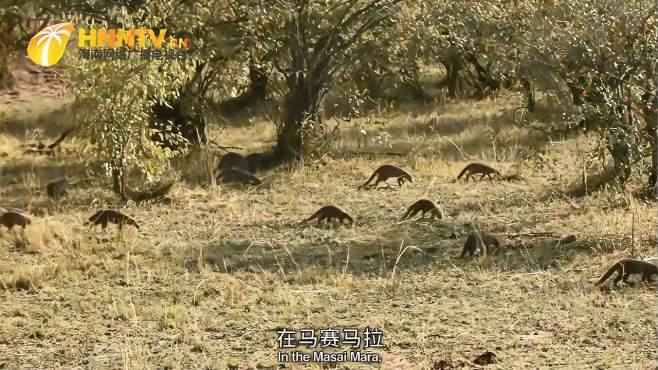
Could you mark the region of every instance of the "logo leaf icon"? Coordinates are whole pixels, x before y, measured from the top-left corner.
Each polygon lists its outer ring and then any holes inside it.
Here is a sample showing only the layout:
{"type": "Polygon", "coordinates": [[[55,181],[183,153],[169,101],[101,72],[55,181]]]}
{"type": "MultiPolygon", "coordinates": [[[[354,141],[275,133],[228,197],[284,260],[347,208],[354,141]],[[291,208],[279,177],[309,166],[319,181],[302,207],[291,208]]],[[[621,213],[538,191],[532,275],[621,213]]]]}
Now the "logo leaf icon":
{"type": "Polygon", "coordinates": [[[70,22],[63,22],[46,27],[35,35],[30,41],[27,47],[27,53],[30,60],[39,65],[46,67],[51,66],[59,62],[64,54],[66,46],[74,30],[74,25],[70,22]]]}

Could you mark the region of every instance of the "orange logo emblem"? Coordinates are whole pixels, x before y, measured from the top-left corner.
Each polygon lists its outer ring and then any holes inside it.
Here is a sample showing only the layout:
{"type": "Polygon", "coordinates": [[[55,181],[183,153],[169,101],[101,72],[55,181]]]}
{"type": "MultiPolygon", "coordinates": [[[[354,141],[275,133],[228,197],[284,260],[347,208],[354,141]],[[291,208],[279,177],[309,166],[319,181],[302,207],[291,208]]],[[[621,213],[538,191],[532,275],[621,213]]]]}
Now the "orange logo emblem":
{"type": "Polygon", "coordinates": [[[51,66],[59,62],[63,55],[68,41],[74,30],[74,25],[70,22],[65,22],[48,26],[36,34],[30,41],[27,48],[28,57],[36,64],[46,67],[51,66]]]}

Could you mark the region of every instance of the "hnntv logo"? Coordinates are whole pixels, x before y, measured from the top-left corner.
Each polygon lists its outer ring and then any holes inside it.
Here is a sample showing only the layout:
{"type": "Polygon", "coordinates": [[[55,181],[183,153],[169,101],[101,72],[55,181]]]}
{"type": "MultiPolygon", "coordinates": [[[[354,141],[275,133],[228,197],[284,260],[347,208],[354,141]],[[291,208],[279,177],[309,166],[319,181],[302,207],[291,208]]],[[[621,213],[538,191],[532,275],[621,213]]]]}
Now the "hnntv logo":
{"type": "MultiPolygon", "coordinates": [[[[80,57],[84,59],[107,60],[125,60],[137,52],[141,59],[152,60],[165,59],[170,60],[186,58],[190,43],[190,39],[171,36],[167,37],[168,29],[155,30],[150,28],[124,29],[89,28],[82,27],[78,28],[78,52],[80,57]]],[[[69,21],[48,26],[39,32],[30,40],[27,49],[28,58],[36,64],[45,67],[53,66],[61,60],[65,52],[67,44],[74,31],[74,24],[69,21]]]]}

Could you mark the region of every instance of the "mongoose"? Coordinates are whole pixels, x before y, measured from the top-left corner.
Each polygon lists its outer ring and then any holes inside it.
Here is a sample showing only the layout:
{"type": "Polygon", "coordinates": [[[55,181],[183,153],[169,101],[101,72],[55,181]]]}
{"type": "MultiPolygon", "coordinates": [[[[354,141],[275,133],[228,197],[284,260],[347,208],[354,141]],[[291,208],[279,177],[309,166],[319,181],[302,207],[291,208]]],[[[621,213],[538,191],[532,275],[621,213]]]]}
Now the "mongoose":
{"type": "Polygon", "coordinates": [[[497,236],[488,232],[484,231],[480,231],[474,230],[468,236],[463,249],[459,258],[463,258],[467,253],[471,256],[475,255],[478,250],[482,253],[486,255],[490,248],[498,248],[501,243],[497,236]]]}
{"type": "Polygon", "coordinates": [[[63,177],[50,182],[46,185],[46,191],[49,198],[56,200],[64,196],[67,196],[68,194],[67,190],[69,185],[68,179],[65,177],[63,177]]]}
{"type": "Polygon", "coordinates": [[[102,228],[105,229],[109,223],[118,224],[120,229],[125,224],[131,225],[138,229],[140,228],[135,219],[117,210],[109,209],[105,209],[98,211],[91,216],[85,224],[102,225],[102,228]]]}
{"type": "Polygon", "coordinates": [[[0,217],[0,225],[6,226],[8,229],[12,229],[15,226],[20,226],[24,229],[27,225],[31,224],[31,220],[29,216],[19,212],[9,211],[1,214],[0,217]]]}
{"type": "Polygon", "coordinates": [[[486,176],[491,180],[493,174],[500,176],[500,172],[493,168],[484,164],[480,163],[470,163],[463,169],[457,177],[459,179],[466,174],[465,181],[468,181],[473,175],[478,174],[483,175],[478,179],[481,180],[486,176]]]}
{"type": "Polygon", "coordinates": [[[437,218],[440,219],[442,218],[442,214],[438,206],[434,201],[427,199],[420,199],[411,205],[401,219],[402,220],[413,217],[420,212],[422,212],[421,219],[428,211],[431,215],[431,219],[437,218]]]}
{"type": "Polygon", "coordinates": [[[616,286],[619,281],[623,279],[624,283],[628,283],[628,278],[633,274],[641,274],[642,276],[641,281],[651,282],[650,276],[658,274],[658,267],[651,263],[644,261],[632,259],[622,259],[614,264],[597,282],[595,286],[600,285],[616,272],[619,274],[614,280],[612,285],[616,286]]]}
{"type": "Polygon", "coordinates": [[[217,178],[218,182],[221,178],[222,183],[232,183],[251,184],[258,185],[262,184],[262,180],[256,176],[244,170],[237,168],[233,167],[224,170],[217,178]]]}
{"type": "Polygon", "coordinates": [[[228,152],[221,158],[217,167],[216,171],[219,173],[231,168],[237,168],[241,169],[246,170],[248,169],[248,165],[247,161],[244,156],[238,153],[234,152],[228,152]]]}
{"type": "Polygon", "coordinates": [[[249,172],[254,173],[261,169],[262,164],[265,160],[265,156],[261,153],[255,152],[257,153],[252,153],[246,156],[245,158],[249,172]]]}
{"type": "Polygon", "coordinates": [[[367,185],[376,177],[378,177],[372,187],[376,187],[380,182],[385,181],[392,177],[397,178],[398,185],[401,187],[405,180],[406,180],[412,183],[412,177],[409,173],[402,169],[398,167],[391,165],[382,165],[374,171],[370,178],[362,185],[358,188],[363,188],[367,185]]]}
{"type": "Polygon", "coordinates": [[[318,224],[322,221],[325,220],[329,221],[333,218],[338,219],[341,224],[344,220],[348,220],[351,225],[353,225],[353,218],[343,209],[339,207],[331,205],[327,205],[322,207],[317,211],[310,217],[301,222],[304,223],[316,219],[318,224]]]}

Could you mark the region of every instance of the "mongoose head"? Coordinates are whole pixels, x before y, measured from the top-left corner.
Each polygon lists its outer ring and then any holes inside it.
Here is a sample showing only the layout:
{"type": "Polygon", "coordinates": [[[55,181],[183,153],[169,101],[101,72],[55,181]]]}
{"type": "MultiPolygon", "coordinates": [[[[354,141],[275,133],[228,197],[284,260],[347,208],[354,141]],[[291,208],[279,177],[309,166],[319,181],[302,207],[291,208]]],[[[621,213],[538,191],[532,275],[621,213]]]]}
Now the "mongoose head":
{"type": "Polygon", "coordinates": [[[410,181],[408,182],[412,183],[412,179],[410,175],[406,174],[397,178],[398,185],[401,186],[404,184],[405,180],[410,181]]]}

